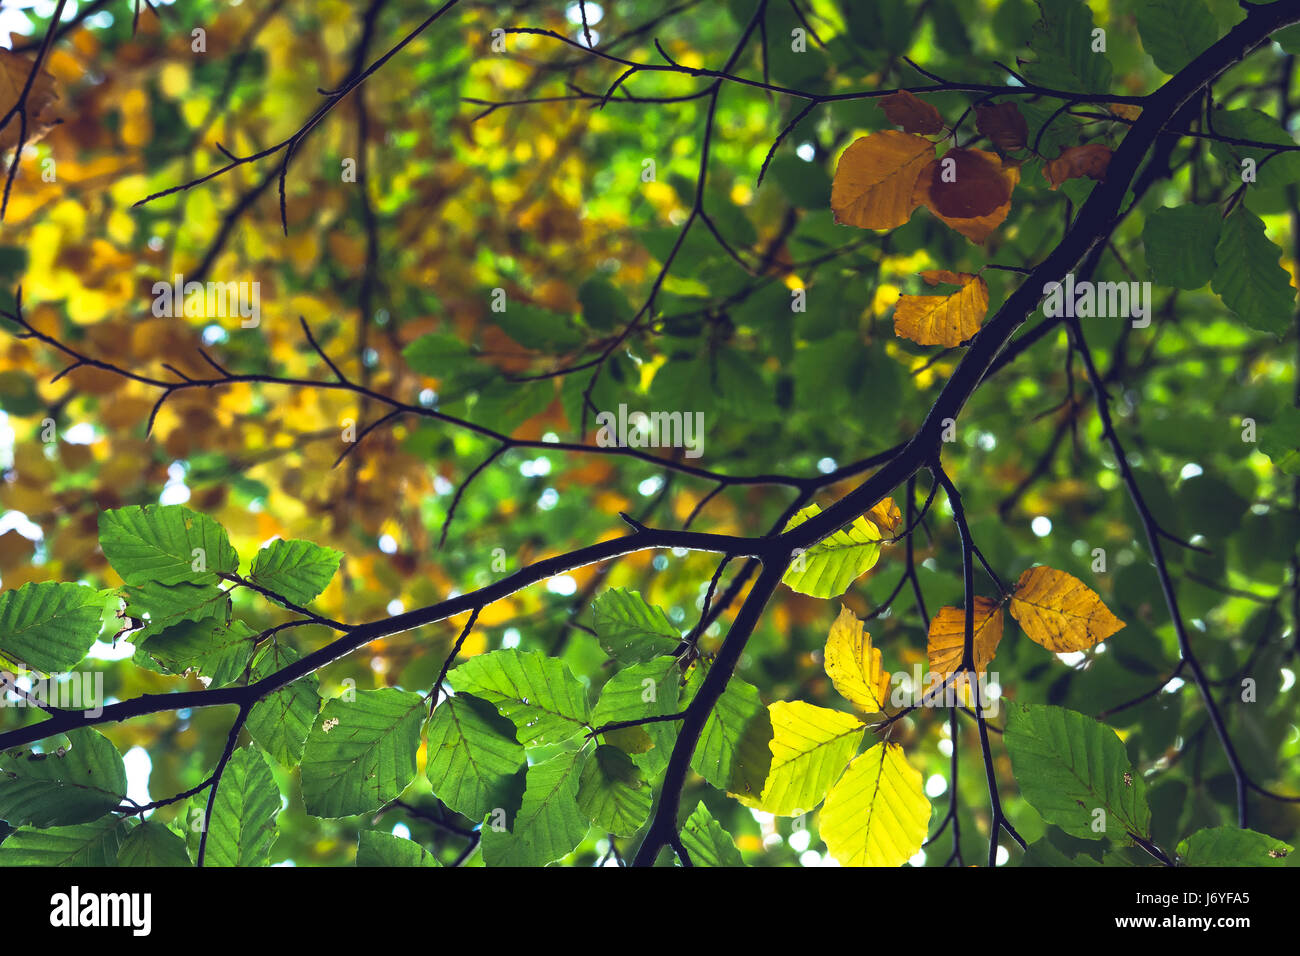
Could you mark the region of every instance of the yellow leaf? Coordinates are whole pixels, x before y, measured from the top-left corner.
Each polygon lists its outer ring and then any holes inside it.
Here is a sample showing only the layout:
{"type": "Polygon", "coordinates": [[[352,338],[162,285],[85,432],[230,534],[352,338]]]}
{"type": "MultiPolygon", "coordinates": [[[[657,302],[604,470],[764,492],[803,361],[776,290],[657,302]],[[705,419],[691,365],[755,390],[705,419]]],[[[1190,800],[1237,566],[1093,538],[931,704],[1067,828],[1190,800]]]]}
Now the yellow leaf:
{"type": "Polygon", "coordinates": [[[988,309],[989,299],[988,286],[982,278],[964,273],[945,272],[922,272],[922,276],[931,286],[939,281],[961,283],[961,289],[949,295],[933,296],[904,295],[899,298],[894,314],[895,334],[923,345],[957,346],[971,338],[979,329],[988,309]]]}
{"type": "Polygon", "coordinates": [[[827,790],[843,770],[857,748],[864,732],[864,724],[852,715],[798,701],[786,702],[777,701],[769,706],[773,730],[771,743],[772,763],[757,808],[776,815],[794,816],[815,808],[826,795],[827,790]]]}
{"type": "Polygon", "coordinates": [[[891,229],[906,223],[919,202],[913,195],[918,175],[934,155],[934,144],[922,137],[896,131],[881,131],[859,139],[850,145],[840,157],[833,181],[831,205],[837,222],[869,229],[891,229]]]}
{"type": "MultiPolygon", "coordinates": [[[[931,621],[927,646],[928,664],[933,679],[941,683],[961,668],[965,637],[965,616],[962,609],[943,606],[931,621]]],[[[986,598],[977,595],[974,599],[974,654],[977,673],[983,674],[993,658],[1003,633],[1003,614],[1000,606],[986,598]]]]}
{"type": "Polygon", "coordinates": [[[911,858],[921,847],[927,835],[931,806],[923,791],[921,773],[907,763],[900,744],[881,743],[854,759],[846,773],[831,789],[820,817],[819,830],[832,857],[843,866],[897,867],[911,858]]]}
{"type": "MultiPolygon", "coordinates": [[[[878,561],[881,543],[888,537],[871,521],[861,515],[846,529],[842,528],[797,555],[781,580],[794,591],[814,597],[829,598],[843,594],[854,581],[878,561]]],[[[800,510],[787,524],[786,532],[821,513],[815,504],[800,510]]]]}
{"type": "Polygon", "coordinates": [[[1031,640],[1056,653],[1086,650],[1126,626],[1101,601],[1098,595],[1072,575],[1044,566],[1028,568],[1021,576],[1011,602],[1011,613],[1031,640]]]}
{"type": "Polygon", "coordinates": [[[863,623],[847,607],[843,607],[831,627],[825,648],[825,670],[840,694],[868,715],[882,713],[888,700],[889,674],[883,671],[880,651],[872,647],[870,634],[865,632],[863,623]]]}

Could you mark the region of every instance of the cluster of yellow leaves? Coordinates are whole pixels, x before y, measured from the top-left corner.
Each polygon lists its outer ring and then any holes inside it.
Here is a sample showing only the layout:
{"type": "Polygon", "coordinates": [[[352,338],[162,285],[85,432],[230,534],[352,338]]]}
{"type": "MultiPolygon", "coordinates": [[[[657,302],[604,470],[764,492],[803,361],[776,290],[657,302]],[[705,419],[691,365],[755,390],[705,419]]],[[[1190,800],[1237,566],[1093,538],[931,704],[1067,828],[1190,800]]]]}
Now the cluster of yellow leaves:
{"type": "MultiPolygon", "coordinates": [[[[866,724],[854,715],[797,701],[772,703],[769,710],[773,730],[771,767],[759,799],[750,805],[772,814],[792,816],[807,812],[825,800],[819,829],[833,858],[845,866],[900,866],[919,850],[927,834],[931,806],[923,791],[920,772],[908,764],[899,745],[882,742],[855,757],[866,731],[866,724]]],[[[843,608],[831,626],[825,648],[825,669],[837,691],[866,716],[884,713],[891,679],[863,624],[848,608],[843,608]]]]}

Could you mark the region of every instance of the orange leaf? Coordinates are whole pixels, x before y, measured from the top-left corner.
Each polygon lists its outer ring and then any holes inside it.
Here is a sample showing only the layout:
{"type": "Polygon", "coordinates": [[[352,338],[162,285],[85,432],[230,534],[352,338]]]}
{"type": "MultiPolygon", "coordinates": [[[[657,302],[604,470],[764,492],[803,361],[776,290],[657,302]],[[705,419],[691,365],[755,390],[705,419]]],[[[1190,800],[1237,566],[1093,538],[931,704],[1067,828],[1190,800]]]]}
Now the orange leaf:
{"type": "Polygon", "coordinates": [[[901,510],[891,497],[885,497],[864,515],[882,534],[882,540],[892,537],[897,533],[902,522],[901,510]]]}
{"type": "Polygon", "coordinates": [[[989,301],[988,287],[983,279],[972,275],[940,271],[921,273],[927,283],[933,285],[937,282],[953,282],[962,285],[958,291],[949,295],[931,296],[904,295],[899,298],[894,315],[895,334],[923,345],[957,346],[971,338],[978,331],[987,312],[989,301]]]}
{"type": "Polygon", "coordinates": [[[936,108],[905,90],[900,91],[881,98],[881,106],[891,124],[901,127],[907,134],[936,134],[944,129],[943,120],[936,108]]]}
{"type": "Polygon", "coordinates": [[[1016,104],[1012,102],[1004,102],[995,105],[983,104],[976,106],[977,126],[978,131],[989,138],[999,150],[1004,152],[1022,149],[1027,145],[1027,123],[1016,104]]]}
{"type": "MultiPolygon", "coordinates": [[[[54,124],[50,109],[54,101],[58,99],[54,77],[42,69],[37,74],[26,101],[26,143],[32,143],[43,137],[54,124]]],[[[19,54],[0,48],[0,116],[16,105],[30,75],[34,62],[19,54]]],[[[14,116],[0,133],[0,152],[15,148],[18,144],[21,126],[19,117],[14,116]]]]}
{"type": "Polygon", "coordinates": [[[930,141],[911,134],[894,131],[882,131],[858,139],[848,147],[839,159],[833,182],[831,204],[836,222],[871,229],[891,229],[906,223],[919,202],[913,194],[918,175],[933,156],[934,146],[930,141]]]}
{"type": "Polygon", "coordinates": [[[1101,601],[1098,595],[1072,575],[1046,566],[1028,568],[1021,576],[1010,604],[1011,613],[1031,640],[1056,653],[1079,651],[1092,647],[1126,626],[1101,601]]]}
{"type": "Polygon", "coordinates": [[[1104,179],[1112,153],[1110,148],[1098,143],[1067,148],[1056,159],[1048,161],[1043,168],[1044,175],[1051,184],[1050,188],[1055,190],[1067,179],[1087,177],[1099,181],[1104,179]]]}
{"type": "MultiPolygon", "coordinates": [[[[931,621],[927,648],[928,664],[931,675],[941,683],[961,668],[965,639],[965,620],[964,609],[943,606],[931,621]]],[[[974,654],[977,673],[983,675],[994,656],[1003,633],[1003,614],[1000,606],[991,600],[977,595],[974,599],[974,654]]]]}

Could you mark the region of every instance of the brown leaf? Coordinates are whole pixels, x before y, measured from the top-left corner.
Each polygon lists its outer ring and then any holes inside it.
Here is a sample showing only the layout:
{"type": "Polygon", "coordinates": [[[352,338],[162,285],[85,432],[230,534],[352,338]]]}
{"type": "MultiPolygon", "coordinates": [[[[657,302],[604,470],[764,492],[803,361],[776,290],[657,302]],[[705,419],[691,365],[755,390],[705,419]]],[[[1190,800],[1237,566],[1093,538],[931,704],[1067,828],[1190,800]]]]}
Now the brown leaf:
{"type": "Polygon", "coordinates": [[[1031,640],[1056,653],[1079,651],[1092,647],[1126,626],[1101,601],[1098,595],[1072,575],[1046,566],[1028,568],[1021,576],[1011,601],[1011,613],[1031,640]]]}
{"type": "Polygon", "coordinates": [[[1000,151],[1007,152],[1025,148],[1027,144],[1027,122],[1014,102],[1004,102],[997,104],[983,104],[976,106],[977,119],[976,124],[978,131],[989,138],[1000,151]]]}
{"type": "Polygon", "coordinates": [[[1012,188],[1003,174],[1001,163],[996,155],[978,149],[956,148],[950,150],[932,166],[927,186],[928,204],[943,217],[968,219],[988,215],[1008,200],[1012,188]]]}
{"type": "MultiPolygon", "coordinates": [[[[942,174],[940,160],[935,159],[920,174],[917,181],[915,199],[919,204],[923,204],[938,218],[951,228],[977,243],[982,244],[1007,217],[1011,206],[1011,193],[1019,180],[1019,166],[1013,163],[1001,164],[997,169],[1005,184],[1006,200],[987,214],[967,218],[945,214],[936,204],[931,194],[930,188],[933,180],[942,174]]],[[[978,150],[972,149],[965,152],[979,154],[994,163],[998,162],[996,155],[978,150]]],[[[951,188],[954,184],[946,184],[951,188]]]]}
{"type": "Polygon", "coordinates": [[[928,135],[940,132],[944,129],[943,120],[936,108],[905,90],[900,90],[881,99],[880,104],[890,123],[900,127],[907,133],[928,135]]]}
{"type": "MultiPolygon", "coordinates": [[[[940,683],[960,669],[965,645],[965,620],[964,609],[943,606],[931,621],[927,649],[929,671],[940,683]]],[[[974,654],[977,673],[983,675],[994,656],[1003,633],[1003,615],[1001,607],[989,599],[977,595],[974,599],[974,654]]]]}
{"type": "Polygon", "coordinates": [[[899,298],[894,315],[895,334],[923,345],[956,346],[969,339],[978,331],[987,312],[989,301],[988,286],[982,278],[973,275],[943,271],[922,272],[921,276],[930,286],[940,282],[958,284],[962,287],[951,295],[928,296],[903,295],[899,298]]]}
{"type": "MultiPolygon", "coordinates": [[[[26,143],[36,142],[55,124],[55,118],[51,113],[52,104],[58,98],[54,77],[42,69],[37,74],[26,99],[26,143]]],[[[34,61],[8,50],[0,49],[0,117],[16,105],[30,75],[34,61]]],[[[21,119],[16,114],[0,132],[0,152],[13,149],[18,145],[21,129],[21,119]]]]}
{"type": "Polygon", "coordinates": [[[836,222],[871,229],[891,229],[906,223],[920,201],[914,194],[918,175],[934,155],[934,146],[930,141],[911,134],[894,131],[881,131],[858,139],[848,147],[839,159],[833,182],[831,204],[836,222]]]}
{"type": "Polygon", "coordinates": [[[1067,179],[1087,177],[1099,181],[1104,179],[1112,153],[1109,147],[1097,143],[1066,148],[1056,159],[1048,161],[1043,168],[1044,175],[1051,184],[1050,189],[1055,190],[1067,179]]]}

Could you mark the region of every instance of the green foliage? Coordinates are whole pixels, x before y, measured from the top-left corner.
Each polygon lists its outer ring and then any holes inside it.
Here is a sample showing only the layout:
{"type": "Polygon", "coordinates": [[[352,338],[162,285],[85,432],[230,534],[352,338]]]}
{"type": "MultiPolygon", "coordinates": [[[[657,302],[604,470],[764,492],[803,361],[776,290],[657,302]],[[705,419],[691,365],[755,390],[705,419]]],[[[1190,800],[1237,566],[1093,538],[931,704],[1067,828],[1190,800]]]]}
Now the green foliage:
{"type": "Polygon", "coordinates": [[[448,677],[457,692],[467,692],[494,704],[502,715],[514,723],[522,743],[526,746],[561,743],[579,732],[589,723],[589,708],[584,687],[564,663],[536,652],[523,652],[510,649],[497,651],[472,658],[450,672],[448,677]]]}
{"type": "Polygon", "coordinates": [[[214,866],[260,866],[269,863],[271,846],[276,836],[275,820],[281,808],[281,796],[266,758],[258,749],[250,747],[235,750],[226,766],[208,824],[208,834],[204,864],[214,866]]]}
{"type": "Polygon", "coordinates": [[[210,517],[180,505],[131,506],[101,513],[99,528],[100,544],[106,558],[126,583],[133,585],[151,584],[172,585],[184,582],[194,585],[214,585],[222,574],[235,573],[238,568],[238,556],[230,543],[225,529],[210,517]]]}
{"type": "Polygon", "coordinates": [[[672,626],[662,608],[649,606],[638,593],[620,589],[609,589],[592,603],[592,609],[597,637],[606,652],[621,663],[643,663],[657,657],[674,653],[680,641],[680,631],[672,626]]]}
{"type": "Polygon", "coordinates": [[[354,699],[340,698],[327,700],[306,739],[302,760],[302,791],[307,812],[320,817],[341,817],[377,810],[399,795],[415,776],[420,733],[427,705],[419,694],[389,688],[355,692],[354,699]]]}
{"type": "Polygon", "coordinates": [[[1263,221],[1244,207],[1239,207],[1224,221],[1215,256],[1216,267],[1211,284],[1227,306],[1251,328],[1280,335],[1286,330],[1295,309],[1295,291],[1286,272],[1278,263],[1282,250],[1267,238],[1263,221]]]}
{"type": "Polygon", "coordinates": [[[254,560],[250,576],[252,582],[296,604],[307,604],[322,592],[336,573],[342,556],[341,552],[306,541],[298,540],[286,541],[280,538],[258,552],[254,560]]]}
{"type": "Polygon", "coordinates": [[[1209,9],[1202,0],[1146,0],[1138,6],[1137,17],[1138,27],[1144,48],[1161,70],[1171,74],[1178,72],[1219,37],[1218,28],[1209,9]]]}
{"type": "Polygon", "coordinates": [[[1056,706],[1008,703],[1004,739],[1021,793],[1048,822],[1055,824],[1071,836],[1094,840],[1123,832],[1146,836],[1150,820],[1145,783],[1133,768],[1117,735],[1110,728],[1083,714],[1056,706]]]}
{"type": "Polygon", "coordinates": [[[462,693],[445,700],[437,707],[428,726],[427,775],[435,793],[444,804],[471,819],[480,821],[495,809],[518,805],[521,779],[525,764],[524,749],[517,741],[513,724],[501,716],[492,705],[467,693],[462,693]]]}
{"type": "Polygon", "coordinates": [[[359,833],[355,865],[359,867],[436,867],[441,866],[434,856],[418,844],[406,839],[372,830],[364,830],[359,833]]]}
{"type": "Polygon", "coordinates": [[[15,826],[28,825],[42,828],[67,826],[93,821],[122,804],[127,787],[123,759],[109,740],[92,729],[84,728],[68,732],[65,742],[48,751],[10,751],[0,756],[0,818],[15,826]]]}
{"type": "Polygon", "coordinates": [[[745,864],[732,838],[711,814],[702,800],[687,820],[681,831],[681,842],[690,857],[692,865],[710,867],[739,867],[745,864]]]}
{"type": "Polygon", "coordinates": [[[1285,866],[1287,857],[1295,849],[1288,844],[1252,830],[1225,826],[1201,829],[1178,844],[1178,855],[1186,866],[1285,866]]]}
{"type": "Polygon", "coordinates": [[[100,594],[91,588],[75,584],[30,582],[17,589],[0,593],[0,651],[7,657],[24,662],[31,667],[48,672],[67,669],[80,662],[93,644],[98,633],[103,602],[100,594]]]}

